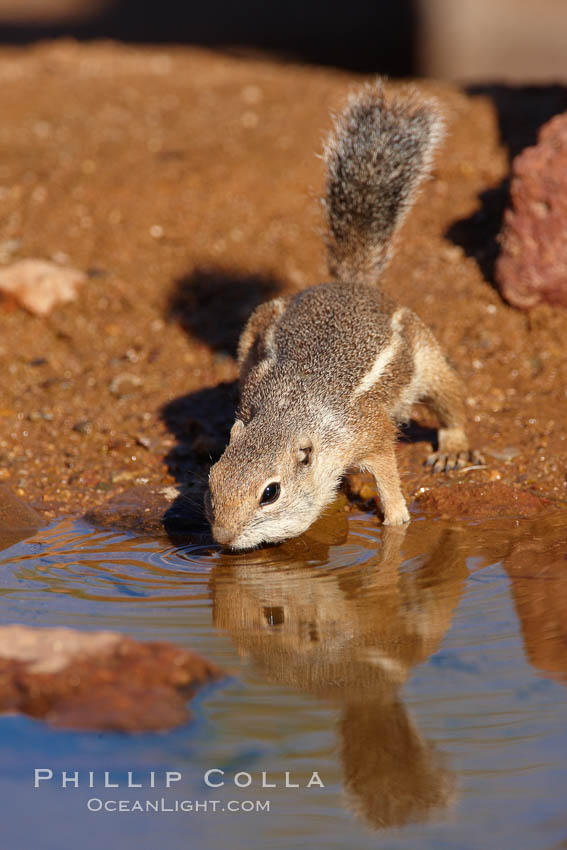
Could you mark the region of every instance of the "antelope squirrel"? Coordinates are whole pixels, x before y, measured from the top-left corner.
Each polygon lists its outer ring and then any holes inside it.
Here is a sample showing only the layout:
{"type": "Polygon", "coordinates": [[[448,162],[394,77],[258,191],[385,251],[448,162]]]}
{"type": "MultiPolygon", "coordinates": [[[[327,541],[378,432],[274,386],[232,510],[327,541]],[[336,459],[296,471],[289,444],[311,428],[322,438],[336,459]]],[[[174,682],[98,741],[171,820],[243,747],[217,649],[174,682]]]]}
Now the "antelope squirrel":
{"type": "Polygon", "coordinates": [[[205,505],[215,541],[238,551],[300,535],[309,527],[334,496],[343,474],[350,466],[368,470],[375,477],[386,525],[399,525],[410,519],[401,488],[394,450],[396,426],[408,420],[413,402],[425,401],[439,417],[438,451],[428,459],[435,471],[461,467],[470,460],[462,385],[431,332],[410,309],[399,306],[376,285],[391,255],[393,239],[415,198],[419,185],[430,170],[434,151],[443,134],[444,123],[435,100],[421,100],[413,92],[389,98],[380,82],[352,94],[325,146],[328,260],[333,282],[313,286],[295,295],[276,298],[256,308],[241,335],[238,348],[240,403],[226,451],[211,470],[205,505]]]}

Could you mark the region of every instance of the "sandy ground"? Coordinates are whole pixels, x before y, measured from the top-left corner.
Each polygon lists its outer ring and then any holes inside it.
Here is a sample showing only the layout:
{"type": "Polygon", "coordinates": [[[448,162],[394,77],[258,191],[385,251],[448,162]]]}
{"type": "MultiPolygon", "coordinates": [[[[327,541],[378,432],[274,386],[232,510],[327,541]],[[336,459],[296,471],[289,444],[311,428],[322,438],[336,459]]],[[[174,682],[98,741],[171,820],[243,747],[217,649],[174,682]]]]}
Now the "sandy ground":
{"type": "MultiPolygon", "coordinates": [[[[240,327],[255,304],[277,292],[292,292],[326,278],[321,211],[316,201],[323,186],[323,164],[315,155],[330,124],[329,109],[338,108],[357,77],[340,72],[238,59],[194,49],[136,49],[114,44],[79,45],[66,42],[0,51],[1,124],[0,129],[0,260],[4,263],[27,257],[54,259],[89,273],[78,299],[44,319],[31,316],[7,298],[0,302],[0,478],[47,516],[80,514],[131,487],[166,487],[178,481],[195,482],[223,447],[232,414],[235,345],[240,327]]],[[[435,331],[466,383],[472,442],[487,453],[487,469],[449,475],[451,482],[495,482],[521,487],[555,500],[567,500],[567,313],[540,307],[527,315],[505,305],[490,281],[510,155],[531,140],[539,122],[567,107],[565,92],[559,89],[525,92],[499,90],[470,95],[447,85],[420,81],[420,88],[441,98],[450,120],[450,135],[438,157],[435,172],[404,228],[383,286],[422,317],[435,331]]],[[[432,433],[423,431],[421,440],[400,443],[399,456],[406,496],[434,483],[422,466],[432,433]]]]}

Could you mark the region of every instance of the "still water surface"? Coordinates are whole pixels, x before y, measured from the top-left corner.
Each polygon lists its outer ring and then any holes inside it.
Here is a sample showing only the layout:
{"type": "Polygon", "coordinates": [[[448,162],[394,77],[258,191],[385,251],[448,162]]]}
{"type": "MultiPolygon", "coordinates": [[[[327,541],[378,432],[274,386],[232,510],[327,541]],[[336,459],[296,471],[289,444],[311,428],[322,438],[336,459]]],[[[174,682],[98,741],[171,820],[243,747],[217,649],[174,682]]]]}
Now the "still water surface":
{"type": "Polygon", "coordinates": [[[320,848],[556,850],[567,847],[567,514],[557,513],[536,521],[499,520],[463,523],[417,518],[404,531],[379,527],[372,517],[336,512],[298,541],[249,554],[230,556],[205,546],[180,546],[129,534],[97,530],[81,522],[63,521],[0,552],[0,623],[120,630],[140,639],[166,639],[197,650],[229,671],[225,680],[201,692],[193,704],[194,723],[167,733],[134,735],[52,731],[25,716],[0,718],[1,850],[93,850],[134,847],[143,850],[220,850],[226,848],[320,848]],[[87,800],[157,800],[172,808],[175,800],[218,801],[217,811],[89,813],[87,800]],[[270,812],[227,812],[228,802],[270,802],[270,812]],[[202,776],[213,767],[225,771],[226,786],[208,789],[202,776]],[[57,779],[33,789],[33,769],[50,767],[57,779]],[[60,771],[80,771],[81,787],[60,788],[60,771]],[[169,790],[162,787],[164,770],[181,771],[183,778],[169,790]],[[236,788],[230,779],[240,770],[253,776],[250,788],[236,788]],[[121,789],[102,788],[104,770],[121,789]],[[315,770],[325,786],[305,787],[315,770]],[[128,770],[143,789],[126,789],[128,770]],[[87,771],[94,771],[98,787],[87,788],[87,771]],[[277,788],[261,788],[262,771],[277,788]],[[285,772],[300,788],[284,788],[285,772]],[[149,788],[149,771],[156,771],[156,789],[149,788]]]}

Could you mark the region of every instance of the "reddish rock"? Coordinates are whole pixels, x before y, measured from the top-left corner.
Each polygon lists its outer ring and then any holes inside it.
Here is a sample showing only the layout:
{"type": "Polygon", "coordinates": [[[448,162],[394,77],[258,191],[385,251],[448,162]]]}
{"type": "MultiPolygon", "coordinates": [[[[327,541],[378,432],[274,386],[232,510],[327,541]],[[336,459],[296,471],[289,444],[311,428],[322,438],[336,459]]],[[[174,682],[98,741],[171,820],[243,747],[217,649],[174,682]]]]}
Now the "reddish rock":
{"type": "Polygon", "coordinates": [[[19,712],[45,719],[51,726],[81,729],[128,731],[164,730],[186,723],[190,716],[186,703],[200,685],[221,677],[220,669],[193,652],[162,642],[141,643],[115,632],[81,632],[66,628],[36,629],[15,625],[0,628],[0,712],[19,712]]]}
{"type": "Polygon", "coordinates": [[[540,132],[537,145],[526,149],[513,162],[511,187],[511,208],[506,211],[501,236],[501,253],[496,265],[496,278],[503,295],[513,305],[527,310],[542,302],[567,307],[567,112],[556,116],[544,126],[540,132]]]}
{"type": "Polygon", "coordinates": [[[197,482],[195,487],[190,486],[196,482],[190,482],[184,487],[167,486],[163,487],[136,486],[110,498],[100,506],[94,508],[84,516],[87,521],[97,527],[129,531],[159,537],[166,535],[171,539],[177,539],[199,543],[210,542],[209,528],[204,517],[202,486],[197,482]]]}
{"type": "Polygon", "coordinates": [[[488,518],[505,516],[510,517],[531,517],[550,507],[549,501],[527,491],[509,486],[499,482],[450,485],[442,484],[419,490],[415,497],[423,511],[443,517],[456,518],[488,518]]]}
{"type": "Polygon", "coordinates": [[[101,505],[94,508],[85,515],[85,519],[90,523],[98,527],[125,530],[157,536],[164,535],[164,516],[171,507],[178,495],[176,487],[153,487],[138,485],[111,497],[101,505]]]}
{"type": "Polygon", "coordinates": [[[0,550],[7,548],[15,543],[32,535],[40,528],[46,524],[44,519],[34,510],[13,494],[8,486],[0,483],[0,550]]]}

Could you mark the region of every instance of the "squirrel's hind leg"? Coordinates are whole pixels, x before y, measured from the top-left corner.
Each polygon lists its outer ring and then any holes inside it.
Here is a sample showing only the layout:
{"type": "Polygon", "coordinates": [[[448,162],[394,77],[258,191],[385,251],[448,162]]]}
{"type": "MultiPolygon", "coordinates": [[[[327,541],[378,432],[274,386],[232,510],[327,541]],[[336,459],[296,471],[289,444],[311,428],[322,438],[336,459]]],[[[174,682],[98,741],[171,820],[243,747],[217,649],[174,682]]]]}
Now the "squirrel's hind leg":
{"type": "Polygon", "coordinates": [[[431,467],[433,472],[440,472],[459,469],[471,464],[476,465],[483,463],[482,455],[476,451],[471,451],[466,431],[466,413],[463,388],[460,378],[448,362],[435,340],[431,339],[425,351],[419,355],[424,362],[416,364],[421,373],[420,390],[421,399],[438,417],[440,424],[438,432],[438,450],[430,455],[426,461],[426,465],[431,467]]]}

